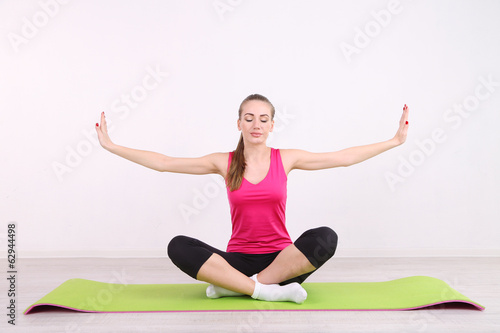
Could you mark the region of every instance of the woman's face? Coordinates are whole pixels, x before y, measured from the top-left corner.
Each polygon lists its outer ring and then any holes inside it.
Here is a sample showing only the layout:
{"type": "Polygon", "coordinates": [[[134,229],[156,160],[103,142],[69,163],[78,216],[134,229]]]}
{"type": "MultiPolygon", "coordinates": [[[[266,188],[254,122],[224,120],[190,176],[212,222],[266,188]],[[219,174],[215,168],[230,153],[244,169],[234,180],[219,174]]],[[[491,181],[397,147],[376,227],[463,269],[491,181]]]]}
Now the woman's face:
{"type": "Polygon", "coordinates": [[[270,132],[272,132],[274,124],[274,120],[271,120],[271,107],[267,102],[256,100],[250,100],[243,105],[241,117],[238,121],[238,130],[242,131],[243,136],[245,143],[256,144],[265,143],[270,132]]]}

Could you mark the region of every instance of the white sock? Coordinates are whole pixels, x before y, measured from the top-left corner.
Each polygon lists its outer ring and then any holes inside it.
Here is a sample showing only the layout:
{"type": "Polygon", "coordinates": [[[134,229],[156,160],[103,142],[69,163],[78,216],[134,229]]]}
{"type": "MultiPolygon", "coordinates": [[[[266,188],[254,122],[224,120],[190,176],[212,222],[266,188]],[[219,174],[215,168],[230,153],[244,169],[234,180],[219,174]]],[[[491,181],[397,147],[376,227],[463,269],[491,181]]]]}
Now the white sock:
{"type": "Polygon", "coordinates": [[[212,298],[217,298],[229,296],[240,296],[244,295],[244,294],[232,291],[212,284],[211,284],[206,288],[206,293],[207,297],[212,298]]]}
{"type": "Polygon", "coordinates": [[[294,302],[300,304],[304,302],[307,297],[307,293],[300,284],[296,282],[282,286],[278,284],[265,285],[258,282],[255,275],[251,278],[255,278],[255,288],[254,292],[251,297],[257,299],[267,301],[289,301],[294,302]]]}
{"type": "MultiPolygon", "coordinates": [[[[207,297],[216,299],[214,298],[237,296],[243,296],[244,294],[232,291],[212,284],[211,284],[206,288],[206,293],[207,297]]],[[[256,278],[257,274],[251,277],[255,282],[257,282],[256,278]]]]}

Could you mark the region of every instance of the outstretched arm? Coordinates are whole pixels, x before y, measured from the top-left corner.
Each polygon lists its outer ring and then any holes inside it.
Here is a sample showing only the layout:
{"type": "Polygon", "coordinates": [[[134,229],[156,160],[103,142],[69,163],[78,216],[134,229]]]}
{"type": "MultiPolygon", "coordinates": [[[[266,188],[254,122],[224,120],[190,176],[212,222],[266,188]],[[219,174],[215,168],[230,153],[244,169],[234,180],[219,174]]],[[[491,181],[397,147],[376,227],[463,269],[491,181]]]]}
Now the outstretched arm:
{"type": "Polygon", "coordinates": [[[407,136],[408,126],[408,107],[405,105],[399,124],[399,128],[396,134],[392,139],[382,142],[349,148],[334,152],[322,153],[315,153],[294,149],[286,150],[284,159],[288,161],[291,170],[295,169],[310,170],[317,170],[344,166],[348,166],[359,163],[375,156],[390,149],[400,145],[405,142],[407,136]]]}
{"type": "Polygon", "coordinates": [[[154,170],[164,172],[169,172],[193,174],[206,174],[215,173],[222,174],[225,167],[224,161],[227,165],[227,154],[221,153],[215,153],[197,158],[177,158],[164,155],[159,153],[129,148],[117,145],[112,142],[108,134],[107,126],[104,111],[101,114],[101,124],[96,123],[96,129],[99,141],[102,147],[112,153],[136,163],[154,170]]]}

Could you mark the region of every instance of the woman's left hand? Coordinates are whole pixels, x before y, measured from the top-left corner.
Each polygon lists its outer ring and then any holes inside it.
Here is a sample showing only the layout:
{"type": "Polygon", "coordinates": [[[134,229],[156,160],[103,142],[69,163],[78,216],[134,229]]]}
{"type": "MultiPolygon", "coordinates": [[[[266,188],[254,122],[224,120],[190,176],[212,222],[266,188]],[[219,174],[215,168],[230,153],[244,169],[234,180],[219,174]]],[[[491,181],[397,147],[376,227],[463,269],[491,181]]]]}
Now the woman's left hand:
{"type": "Polygon", "coordinates": [[[399,128],[396,134],[393,139],[395,141],[396,145],[400,145],[404,143],[406,140],[408,128],[409,127],[408,120],[408,116],[409,112],[408,108],[405,103],[405,105],[403,109],[403,113],[401,119],[400,118],[399,128]]]}

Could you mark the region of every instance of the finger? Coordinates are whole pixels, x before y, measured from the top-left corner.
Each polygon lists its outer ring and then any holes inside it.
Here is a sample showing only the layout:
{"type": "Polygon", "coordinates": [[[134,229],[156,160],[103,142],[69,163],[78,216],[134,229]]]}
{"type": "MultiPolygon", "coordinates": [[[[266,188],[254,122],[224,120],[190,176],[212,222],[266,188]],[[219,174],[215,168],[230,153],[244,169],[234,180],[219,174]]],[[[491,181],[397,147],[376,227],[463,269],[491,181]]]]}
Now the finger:
{"type": "Polygon", "coordinates": [[[403,111],[401,115],[400,122],[400,126],[403,126],[405,122],[405,117],[406,107],[406,103],[403,107],[403,111]]]}
{"type": "Polygon", "coordinates": [[[408,130],[409,125],[408,118],[409,113],[407,105],[404,112],[404,125],[402,131],[402,135],[406,138],[408,130]]]}
{"type": "Polygon", "coordinates": [[[97,123],[95,124],[95,128],[99,135],[100,129],[100,125],[101,124],[97,123]]]}
{"type": "Polygon", "coordinates": [[[106,121],[105,114],[103,111],[101,114],[101,127],[103,132],[107,133],[107,125],[106,121]]]}

